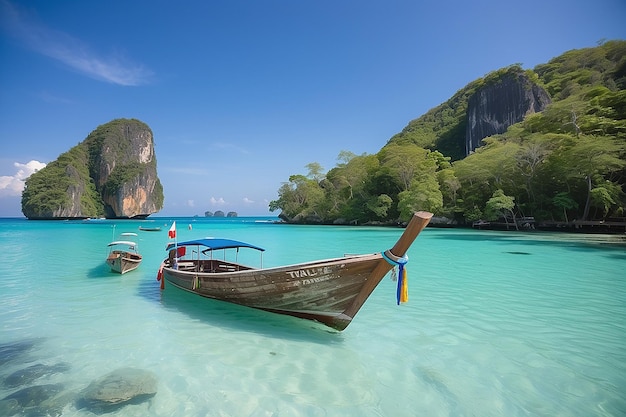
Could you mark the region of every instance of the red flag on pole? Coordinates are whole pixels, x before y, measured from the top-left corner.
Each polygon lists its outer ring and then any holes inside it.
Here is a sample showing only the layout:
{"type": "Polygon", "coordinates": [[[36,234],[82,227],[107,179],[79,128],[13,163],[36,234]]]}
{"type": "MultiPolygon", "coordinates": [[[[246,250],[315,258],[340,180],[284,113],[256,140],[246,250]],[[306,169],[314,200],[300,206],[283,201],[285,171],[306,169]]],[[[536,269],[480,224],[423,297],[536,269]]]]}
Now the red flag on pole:
{"type": "Polygon", "coordinates": [[[174,221],[168,232],[168,237],[171,238],[175,238],[176,236],[176,222],[174,221]]]}

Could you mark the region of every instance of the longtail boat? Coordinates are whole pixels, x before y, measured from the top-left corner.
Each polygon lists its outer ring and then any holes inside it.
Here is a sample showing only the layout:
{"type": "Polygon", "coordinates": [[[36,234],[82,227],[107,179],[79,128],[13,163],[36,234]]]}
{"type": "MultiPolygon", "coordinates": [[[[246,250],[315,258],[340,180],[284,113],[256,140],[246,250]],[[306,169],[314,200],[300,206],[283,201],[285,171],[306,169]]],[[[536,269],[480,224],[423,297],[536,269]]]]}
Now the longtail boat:
{"type": "MultiPolygon", "coordinates": [[[[142,255],[139,254],[137,250],[137,245],[134,241],[126,240],[117,240],[108,244],[109,249],[109,253],[105,262],[110,266],[112,272],[124,274],[137,268],[140,264],[142,260],[142,255]]],[[[126,237],[138,235],[135,233],[122,233],[121,236],[126,237]]]]}
{"type": "MultiPolygon", "coordinates": [[[[403,272],[407,251],[420,232],[426,227],[433,214],[421,211],[414,214],[400,238],[391,249],[379,253],[355,255],[270,268],[256,268],[240,264],[236,261],[226,261],[218,250],[239,250],[245,247],[263,253],[264,249],[248,243],[228,239],[208,238],[167,244],[168,257],[161,264],[157,277],[163,290],[166,281],[173,286],[206,298],[215,299],[276,313],[317,321],[340,331],[345,329],[386,274],[398,266],[398,303],[406,290],[403,272]]],[[[170,237],[176,236],[172,228],[170,237]]]]}

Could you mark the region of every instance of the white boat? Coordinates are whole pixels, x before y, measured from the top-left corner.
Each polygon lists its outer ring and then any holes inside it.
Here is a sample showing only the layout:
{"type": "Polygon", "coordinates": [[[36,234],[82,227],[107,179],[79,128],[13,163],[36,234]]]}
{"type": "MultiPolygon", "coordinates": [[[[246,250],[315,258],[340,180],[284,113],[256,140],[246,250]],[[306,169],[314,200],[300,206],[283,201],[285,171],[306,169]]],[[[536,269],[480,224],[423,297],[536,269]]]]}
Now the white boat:
{"type": "MultiPolygon", "coordinates": [[[[142,260],[142,255],[139,254],[137,248],[137,243],[129,240],[117,240],[111,242],[108,244],[109,252],[106,262],[110,267],[111,271],[122,274],[136,269],[140,264],[142,260]]],[[[126,237],[137,236],[137,233],[122,233],[121,236],[126,237]]]]}

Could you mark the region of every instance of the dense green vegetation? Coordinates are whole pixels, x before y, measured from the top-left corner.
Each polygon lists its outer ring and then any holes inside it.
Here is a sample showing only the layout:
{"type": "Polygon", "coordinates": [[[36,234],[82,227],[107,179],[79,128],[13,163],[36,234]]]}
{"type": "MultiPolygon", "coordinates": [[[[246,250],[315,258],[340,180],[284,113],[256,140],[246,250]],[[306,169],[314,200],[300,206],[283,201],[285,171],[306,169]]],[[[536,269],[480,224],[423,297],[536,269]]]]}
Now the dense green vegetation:
{"type": "Polygon", "coordinates": [[[93,216],[101,216],[104,212],[104,208],[93,181],[89,176],[87,151],[84,147],[76,146],[59,156],[57,160],[50,163],[42,170],[31,175],[26,182],[27,186],[22,194],[22,210],[27,213],[35,213],[42,217],[49,217],[51,213],[66,207],[70,207],[72,203],[68,189],[77,191],[85,188],[85,192],[81,194],[80,205],[81,211],[93,216]]]}
{"type": "Polygon", "coordinates": [[[409,123],[403,131],[395,136],[375,155],[340,152],[337,165],[325,174],[317,162],[307,165],[308,175],[293,175],[278,189],[279,198],[270,203],[270,211],[280,210],[283,218],[293,221],[314,221],[328,223],[341,219],[348,222],[392,222],[406,219],[415,210],[425,210],[463,222],[471,222],[479,219],[494,220],[500,217],[513,220],[517,216],[532,216],[539,220],[571,221],[626,216],[626,41],[609,41],[597,47],[570,51],[525,73],[550,93],[553,102],[545,111],[528,117],[522,122],[509,127],[506,133],[486,138],[483,146],[464,158],[467,103],[472,94],[483,85],[496,81],[510,71],[524,71],[519,64],[499,70],[471,83],[446,102],[409,123]]]}
{"type": "MultiPolygon", "coordinates": [[[[97,127],[87,138],[41,170],[31,175],[26,181],[26,186],[22,196],[22,211],[28,218],[46,218],[57,217],[59,212],[71,217],[100,217],[112,214],[106,209],[106,197],[118,195],[122,186],[152,171],[156,174],[156,159],[146,163],[139,163],[130,137],[141,132],[149,131],[149,127],[136,119],[117,119],[97,127]],[[109,166],[114,167],[110,175],[106,172],[109,166]],[[76,196],[80,196],[79,202],[74,201],[76,196]]],[[[151,197],[157,207],[163,207],[163,188],[157,177],[156,184],[151,193],[151,197]]]]}

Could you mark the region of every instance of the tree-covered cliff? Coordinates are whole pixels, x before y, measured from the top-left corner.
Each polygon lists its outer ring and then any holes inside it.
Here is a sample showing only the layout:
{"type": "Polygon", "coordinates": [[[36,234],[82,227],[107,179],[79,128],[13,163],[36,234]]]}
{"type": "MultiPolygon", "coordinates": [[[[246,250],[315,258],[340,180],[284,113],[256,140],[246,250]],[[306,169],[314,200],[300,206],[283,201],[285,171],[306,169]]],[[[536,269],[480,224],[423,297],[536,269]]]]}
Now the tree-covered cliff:
{"type": "Polygon", "coordinates": [[[157,174],[156,161],[152,131],[146,124],[134,119],[117,119],[98,127],[88,135],[86,139],[28,178],[22,197],[22,212],[29,219],[85,218],[90,217],[124,218],[144,217],[157,212],[163,207],[163,189],[157,174]]]}
{"type": "Polygon", "coordinates": [[[596,47],[570,51],[531,70],[524,70],[518,64],[498,70],[470,83],[446,102],[411,122],[375,155],[356,155],[344,150],[339,156],[337,166],[324,174],[318,163],[308,164],[308,175],[293,175],[279,190],[279,198],[270,203],[270,210],[280,210],[283,218],[290,221],[355,222],[406,220],[412,211],[425,210],[462,222],[501,217],[532,216],[539,220],[601,219],[626,216],[626,41],[610,41],[596,47]]]}

